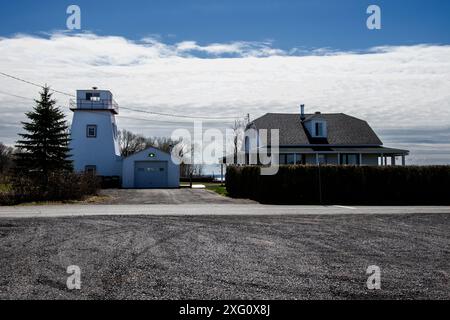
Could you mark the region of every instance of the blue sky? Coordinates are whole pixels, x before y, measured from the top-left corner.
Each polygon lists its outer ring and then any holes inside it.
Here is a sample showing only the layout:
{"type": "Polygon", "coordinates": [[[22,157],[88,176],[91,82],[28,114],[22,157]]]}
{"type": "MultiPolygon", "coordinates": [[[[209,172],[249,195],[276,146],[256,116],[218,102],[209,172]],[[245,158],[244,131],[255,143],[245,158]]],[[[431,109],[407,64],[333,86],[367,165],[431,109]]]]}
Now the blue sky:
{"type": "Polygon", "coordinates": [[[118,1],[96,0],[63,1],[45,0],[22,0],[20,1],[2,1],[0,13],[0,35],[9,37],[17,33],[33,34],[65,29],[66,16],[65,11],[69,4],[78,4],[82,10],[82,28],[99,35],[116,35],[135,40],[152,35],[159,35],[164,43],[173,43],[188,40],[196,41],[200,44],[217,42],[222,43],[237,41],[273,41],[275,47],[287,50],[291,48],[320,48],[327,47],[338,50],[355,50],[384,45],[406,45],[430,43],[437,44],[450,44],[450,0],[397,0],[393,1],[375,0],[304,0],[298,1],[274,0],[228,0],[224,1],[208,0],[160,0],[156,1],[140,0],[118,1]],[[365,27],[366,9],[370,4],[378,4],[382,10],[382,30],[370,31],[365,27]]]}
{"type": "MultiPolygon", "coordinates": [[[[195,0],[125,1],[107,0],[87,1],[35,0],[5,1],[0,3],[0,71],[40,84],[46,83],[58,90],[73,93],[77,90],[94,86],[112,91],[121,106],[150,111],[198,116],[239,117],[249,114],[254,119],[268,112],[298,113],[298,104],[305,104],[308,112],[321,111],[325,113],[342,112],[368,121],[386,145],[412,150],[408,163],[423,164],[450,164],[450,0],[299,0],[295,1],[251,0],[195,0]],[[80,5],[82,13],[82,32],[66,32],[67,8],[70,4],[80,5]],[[368,30],[366,9],[371,3],[381,7],[382,30],[368,30]]],[[[0,141],[13,145],[21,128],[20,124],[37,93],[37,87],[2,76],[0,80],[0,141]]],[[[149,136],[168,136],[175,128],[192,125],[170,117],[145,115],[122,108],[118,118],[120,127],[149,136]]],[[[58,102],[71,120],[67,96],[56,94],[58,102]]],[[[209,125],[221,129],[229,128],[230,123],[219,121],[209,125]]]]}

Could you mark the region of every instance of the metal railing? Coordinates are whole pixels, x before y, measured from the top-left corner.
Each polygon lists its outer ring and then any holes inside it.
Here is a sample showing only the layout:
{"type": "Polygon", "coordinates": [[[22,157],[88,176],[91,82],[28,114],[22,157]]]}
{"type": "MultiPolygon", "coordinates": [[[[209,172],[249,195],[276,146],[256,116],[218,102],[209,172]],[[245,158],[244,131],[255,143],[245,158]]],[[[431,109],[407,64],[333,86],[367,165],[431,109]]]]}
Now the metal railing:
{"type": "Polygon", "coordinates": [[[113,110],[117,112],[119,111],[119,106],[115,100],[98,100],[76,99],[72,99],[69,101],[70,109],[73,109],[71,110],[77,109],[104,110],[102,109],[109,110],[113,110]]]}

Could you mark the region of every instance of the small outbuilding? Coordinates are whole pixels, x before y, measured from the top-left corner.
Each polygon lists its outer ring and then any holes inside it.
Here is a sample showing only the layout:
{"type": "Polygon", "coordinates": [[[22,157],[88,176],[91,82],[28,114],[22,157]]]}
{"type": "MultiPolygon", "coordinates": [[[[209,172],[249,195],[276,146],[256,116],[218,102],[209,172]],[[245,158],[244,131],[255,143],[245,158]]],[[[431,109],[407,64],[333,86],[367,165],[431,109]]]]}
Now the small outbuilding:
{"type": "Polygon", "coordinates": [[[179,166],[174,163],[171,158],[171,155],[151,146],[150,148],[123,159],[123,163],[122,184],[124,188],[137,188],[141,189],[150,188],[178,188],[180,176],[179,166]]]}
{"type": "Polygon", "coordinates": [[[104,178],[122,181],[122,188],[179,188],[180,166],[172,161],[171,155],[156,148],[150,148],[126,158],[121,155],[118,138],[118,131],[115,116],[119,114],[119,107],[110,91],[94,89],[90,90],[77,90],[77,99],[71,101],[71,109],[74,113],[71,130],[71,139],[70,146],[75,172],[88,172],[104,178]]]}

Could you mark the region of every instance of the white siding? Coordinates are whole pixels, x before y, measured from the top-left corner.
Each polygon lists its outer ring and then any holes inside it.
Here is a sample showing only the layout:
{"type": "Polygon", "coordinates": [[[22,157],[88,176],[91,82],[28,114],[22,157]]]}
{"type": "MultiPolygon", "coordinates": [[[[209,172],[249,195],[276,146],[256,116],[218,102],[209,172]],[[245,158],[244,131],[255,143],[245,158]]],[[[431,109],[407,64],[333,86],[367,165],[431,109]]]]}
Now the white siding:
{"type": "Polygon", "coordinates": [[[95,165],[97,169],[97,174],[101,176],[121,176],[122,166],[122,160],[120,156],[120,151],[117,139],[114,134],[115,117],[110,111],[99,111],[75,110],[74,112],[71,130],[71,137],[70,148],[75,171],[79,172],[83,172],[88,165],[95,165]],[[97,125],[97,138],[87,138],[86,130],[88,125],[97,125]]]}
{"type": "Polygon", "coordinates": [[[156,161],[158,162],[163,161],[167,161],[168,183],[167,188],[178,188],[180,184],[180,172],[179,165],[175,164],[171,159],[171,155],[160,150],[155,148],[149,148],[145,150],[129,157],[124,159],[123,163],[122,184],[123,188],[135,188],[135,166],[136,162],[145,161],[156,161]],[[152,153],[156,156],[154,158],[150,158],[148,154],[152,153]]]}
{"type": "Polygon", "coordinates": [[[100,94],[100,99],[106,101],[112,101],[112,94],[110,91],[104,90],[77,90],[77,99],[78,101],[87,99],[86,98],[86,93],[96,93],[100,94]]]}

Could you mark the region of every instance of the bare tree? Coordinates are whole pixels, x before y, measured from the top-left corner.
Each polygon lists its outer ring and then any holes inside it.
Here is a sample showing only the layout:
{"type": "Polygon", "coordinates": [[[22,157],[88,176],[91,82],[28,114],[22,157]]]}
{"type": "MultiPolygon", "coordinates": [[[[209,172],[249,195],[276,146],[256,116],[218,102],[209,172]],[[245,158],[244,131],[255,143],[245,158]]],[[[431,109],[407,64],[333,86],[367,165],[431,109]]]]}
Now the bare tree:
{"type": "Polygon", "coordinates": [[[204,165],[201,163],[194,163],[195,154],[194,153],[195,151],[200,152],[202,151],[195,148],[195,144],[191,143],[191,144],[181,140],[181,141],[177,142],[176,148],[177,154],[181,160],[180,169],[180,177],[187,178],[193,176],[201,176],[203,173],[204,165]]]}
{"type": "Polygon", "coordinates": [[[244,120],[236,120],[235,121],[232,127],[233,131],[233,148],[234,162],[237,163],[238,161],[238,155],[239,151],[242,147],[243,140],[244,138],[246,125],[244,120]]]}
{"type": "Polygon", "coordinates": [[[145,149],[147,145],[145,136],[138,135],[126,130],[120,130],[119,133],[118,138],[122,156],[127,157],[131,155],[139,152],[145,149]]]}
{"type": "Polygon", "coordinates": [[[191,169],[193,177],[194,176],[202,176],[204,167],[203,164],[194,164],[191,169]]]}
{"type": "Polygon", "coordinates": [[[14,149],[11,147],[9,147],[0,142],[0,175],[5,175],[8,170],[12,166],[13,162],[13,157],[14,149]]]}
{"type": "Polygon", "coordinates": [[[122,156],[126,157],[144,150],[150,147],[157,148],[164,152],[170,153],[173,147],[180,142],[174,140],[169,137],[145,137],[142,135],[135,134],[129,131],[125,130],[121,130],[119,133],[119,143],[121,151],[122,156]]]}
{"type": "Polygon", "coordinates": [[[192,164],[194,156],[193,152],[195,149],[193,144],[186,143],[181,140],[174,140],[168,137],[145,137],[142,135],[138,135],[126,130],[121,130],[119,133],[119,143],[122,156],[126,157],[144,150],[150,147],[157,148],[164,152],[171,153],[174,146],[177,146],[177,156],[181,159],[180,170],[180,175],[183,177],[198,176],[202,175],[204,166],[200,163],[192,164]],[[186,158],[191,159],[188,162],[186,158]]]}
{"type": "Polygon", "coordinates": [[[151,138],[146,138],[146,148],[150,147],[154,147],[160,149],[160,150],[165,152],[170,153],[173,147],[182,141],[178,140],[178,141],[172,139],[168,137],[149,137],[151,138]]]}

